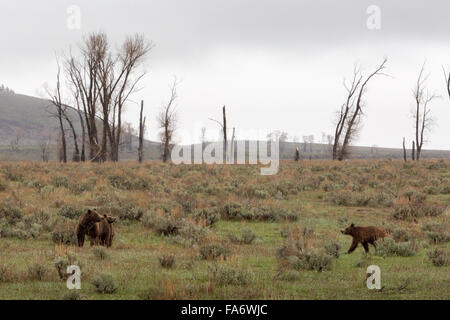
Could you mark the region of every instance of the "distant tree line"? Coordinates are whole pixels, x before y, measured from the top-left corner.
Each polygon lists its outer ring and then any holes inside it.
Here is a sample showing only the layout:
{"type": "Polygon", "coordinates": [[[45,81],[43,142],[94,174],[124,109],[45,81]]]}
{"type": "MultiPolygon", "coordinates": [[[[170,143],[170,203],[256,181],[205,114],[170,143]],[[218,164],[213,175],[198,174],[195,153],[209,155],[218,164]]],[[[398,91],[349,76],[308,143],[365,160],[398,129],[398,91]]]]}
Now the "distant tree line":
{"type": "MultiPolygon", "coordinates": [[[[130,125],[123,122],[122,115],[132,96],[138,89],[139,82],[146,74],[143,65],[153,45],[141,35],[128,36],[118,50],[113,50],[105,33],[100,32],[88,35],[76,50],[56,59],[58,68],[55,87],[46,91],[53,107],[52,114],[57,120],[59,131],[60,161],[67,162],[67,141],[69,136],[74,142],[72,161],[91,161],[96,162],[119,161],[119,151],[132,150],[133,135],[138,134],[138,160],[143,161],[143,137],[147,120],[143,116],[144,103],[141,101],[139,127],[136,131],[130,125]],[[77,115],[81,130],[76,129],[72,118],[73,114],[77,115]]],[[[349,157],[351,144],[355,141],[361,128],[367,103],[365,97],[370,83],[378,76],[387,76],[385,70],[389,59],[385,58],[371,72],[365,73],[359,65],[355,65],[350,81],[344,80],[343,84],[346,94],[345,99],[337,111],[332,135],[322,134],[323,152],[329,153],[332,159],[341,161],[349,157]]],[[[428,75],[423,64],[413,89],[414,105],[413,117],[414,121],[414,136],[411,156],[413,160],[420,160],[423,147],[426,142],[425,136],[432,126],[431,103],[439,96],[429,91],[427,87],[428,75]]],[[[161,157],[164,162],[169,161],[177,125],[176,103],[178,82],[176,77],[170,87],[170,96],[167,102],[162,105],[157,121],[161,146],[161,157]]],[[[233,133],[229,144],[229,137],[226,110],[224,105],[221,122],[210,118],[219,125],[223,136],[224,160],[233,155],[236,128],[232,127],[233,133]]],[[[312,153],[315,139],[314,135],[304,135],[303,140],[303,149],[296,147],[294,159],[299,160],[302,153],[312,153]]],[[[288,141],[288,133],[277,130],[267,134],[267,140],[283,142],[288,141]]],[[[447,92],[450,99],[450,71],[444,70],[447,92]]],[[[201,142],[204,149],[206,140],[206,129],[202,127],[201,142]]],[[[403,157],[407,161],[406,138],[403,138],[403,157]]],[[[14,92],[2,85],[0,91],[14,92]]],[[[280,152],[283,153],[284,144],[280,142],[280,152]]],[[[377,149],[373,147],[372,154],[377,149]]]]}
{"type": "Polygon", "coordinates": [[[3,84],[1,84],[0,87],[0,94],[15,94],[15,92],[11,89],[7,87],[3,84]]]}

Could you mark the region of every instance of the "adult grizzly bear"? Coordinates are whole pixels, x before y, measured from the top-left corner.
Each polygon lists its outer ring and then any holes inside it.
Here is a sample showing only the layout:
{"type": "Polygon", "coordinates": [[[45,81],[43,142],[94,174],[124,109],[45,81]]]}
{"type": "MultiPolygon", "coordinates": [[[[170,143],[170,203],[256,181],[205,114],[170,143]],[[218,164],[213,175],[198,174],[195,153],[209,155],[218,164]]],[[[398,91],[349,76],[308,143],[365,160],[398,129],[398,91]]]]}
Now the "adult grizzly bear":
{"type": "Polygon", "coordinates": [[[365,227],[356,227],[353,223],[344,230],[340,230],[342,234],[349,235],[353,237],[353,241],[348,251],[349,254],[354,251],[357,247],[360,242],[363,245],[365,252],[368,253],[369,249],[368,243],[372,245],[376,248],[376,241],[385,237],[387,233],[383,229],[371,226],[365,227]]]}
{"type": "Polygon", "coordinates": [[[102,215],[98,214],[96,210],[91,210],[89,209],[86,213],[82,214],[75,229],[75,233],[77,237],[77,242],[79,247],[83,247],[86,234],[92,227],[95,223],[102,221],[102,215]]]}
{"type": "Polygon", "coordinates": [[[102,246],[111,247],[114,234],[114,229],[112,224],[116,221],[116,218],[105,214],[101,221],[94,224],[89,230],[87,234],[90,238],[90,242],[91,246],[95,244],[102,245],[102,246]]]}

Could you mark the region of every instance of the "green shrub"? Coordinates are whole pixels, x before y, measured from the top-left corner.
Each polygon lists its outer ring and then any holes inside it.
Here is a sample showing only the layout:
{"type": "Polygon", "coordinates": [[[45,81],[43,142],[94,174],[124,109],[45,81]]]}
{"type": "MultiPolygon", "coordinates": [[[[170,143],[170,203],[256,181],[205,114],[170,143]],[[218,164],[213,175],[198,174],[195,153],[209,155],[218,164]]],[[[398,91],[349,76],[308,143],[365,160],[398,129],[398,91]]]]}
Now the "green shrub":
{"type": "Polygon", "coordinates": [[[80,208],[74,207],[69,205],[65,205],[59,209],[58,214],[60,216],[65,217],[71,219],[79,219],[79,218],[84,212],[84,210],[80,208]]]}
{"type": "Polygon", "coordinates": [[[199,209],[194,209],[192,214],[197,219],[195,220],[204,222],[205,226],[210,226],[216,223],[220,220],[220,215],[219,210],[215,207],[211,207],[213,208],[199,209]]]}
{"type": "Polygon", "coordinates": [[[180,225],[180,220],[174,217],[169,214],[159,215],[161,214],[153,214],[147,211],[143,216],[142,221],[143,225],[148,228],[153,228],[159,234],[167,236],[173,235],[177,235],[179,233],[180,225]]]}
{"type": "Polygon", "coordinates": [[[95,289],[98,293],[111,294],[116,292],[118,288],[117,287],[112,276],[109,274],[99,274],[91,282],[95,289]]]}
{"type": "Polygon", "coordinates": [[[95,185],[95,181],[92,179],[89,180],[85,182],[79,181],[74,181],[71,183],[70,183],[68,187],[72,194],[79,195],[85,192],[94,190],[95,185]]]}
{"type": "Polygon", "coordinates": [[[258,237],[252,230],[248,229],[244,229],[242,232],[240,237],[232,235],[229,235],[229,238],[231,242],[239,244],[252,244],[258,237]]]}
{"type": "Polygon", "coordinates": [[[407,198],[409,201],[410,202],[421,204],[424,203],[427,198],[427,194],[426,193],[422,193],[415,190],[408,190],[403,193],[403,196],[407,198]]]}
{"type": "Polygon", "coordinates": [[[339,243],[332,241],[331,241],[327,243],[324,248],[325,249],[325,253],[335,258],[339,258],[340,254],[340,251],[341,247],[339,243]]]}
{"type": "Polygon", "coordinates": [[[6,191],[8,186],[6,182],[0,179],[0,192],[5,191],[6,191]]]}
{"type": "Polygon", "coordinates": [[[138,294],[138,297],[143,300],[162,300],[164,295],[163,289],[157,286],[152,286],[144,290],[138,294]]]}
{"type": "Polygon", "coordinates": [[[378,241],[376,249],[376,255],[384,257],[393,256],[398,256],[407,257],[414,256],[418,250],[418,246],[416,242],[412,241],[397,243],[392,238],[386,238],[382,241],[378,241]]]}
{"type": "Polygon", "coordinates": [[[1,266],[0,264],[0,283],[4,283],[9,282],[13,280],[13,276],[12,271],[6,264],[2,264],[1,266]]]}
{"type": "Polygon", "coordinates": [[[239,285],[243,286],[247,285],[252,281],[253,277],[253,273],[250,271],[237,269],[215,264],[214,266],[209,266],[209,272],[211,275],[212,280],[216,283],[221,286],[228,285],[239,285]]]}
{"type": "Polygon", "coordinates": [[[161,266],[161,267],[169,269],[174,267],[175,265],[175,256],[172,254],[162,254],[158,259],[161,266]]]}
{"type": "Polygon", "coordinates": [[[131,204],[127,204],[122,207],[121,207],[117,213],[118,218],[121,220],[136,221],[140,221],[145,212],[144,209],[134,206],[131,204]]]}
{"type": "Polygon", "coordinates": [[[422,230],[424,231],[426,236],[429,240],[430,242],[434,244],[450,242],[450,235],[447,230],[447,224],[433,223],[427,223],[422,226],[422,230]]]}
{"type": "Polygon", "coordinates": [[[70,219],[69,221],[58,221],[54,229],[51,234],[52,240],[53,242],[57,244],[76,245],[77,243],[77,238],[75,232],[75,225],[74,223],[70,223],[70,219]]]}
{"type": "Polygon", "coordinates": [[[273,207],[265,206],[257,207],[245,206],[245,207],[238,203],[226,203],[221,209],[221,214],[223,219],[230,220],[238,221],[242,220],[267,222],[268,221],[297,221],[300,214],[287,211],[273,207]]]}
{"type": "Polygon", "coordinates": [[[42,281],[47,273],[47,269],[43,264],[37,263],[35,263],[30,266],[29,265],[27,270],[28,272],[28,276],[29,276],[31,280],[37,280],[42,281]]]}
{"type": "Polygon", "coordinates": [[[276,254],[279,260],[284,264],[295,270],[309,270],[322,271],[331,269],[333,263],[334,257],[326,253],[325,250],[320,250],[310,247],[308,244],[309,239],[313,236],[313,231],[310,229],[304,228],[300,240],[294,241],[287,239],[283,245],[277,249],[277,253],[276,254]]]}
{"type": "Polygon", "coordinates": [[[290,256],[287,261],[292,268],[296,270],[312,270],[320,272],[322,271],[331,269],[333,262],[333,257],[319,250],[310,249],[297,255],[290,256]]]}
{"type": "Polygon", "coordinates": [[[70,290],[70,291],[66,293],[62,296],[62,300],[67,300],[71,301],[80,300],[82,299],[81,294],[76,290],[70,290]]]}
{"type": "Polygon", "coordinates": [[[230,251],[221,245],[219,244],[204,244],[206,245],[202,245],[199,249],[199,252],[201,259],[208,260],[212,260],[221,259],[225,260],[229,257],[230,253],[230,251]]]}
{"type": "Polygon", "coordinates": [[[108,255],[105,249],[100,247],[94,247],[92,250],[94,256],[99,259],[102,260],[104,260],[108,258],[108,255]]]}
{"type": "Polygon", "coordinates": [[[144,190],[148,189],[150,185],[149,183],[150,182],[145,179],[141,177],[137,177],[127,174],[129,175],[113,175],[108,177],[108,180],[111,186],[117,189],[128,190],[144,190]]]}
{"type": "Polygon", "coordinates": [[[69,184],[69,180],[67,176],[53,176],[52,179],[52,183],[55,187],[60,188],[58,187],[63,187],[68,188],[69,184]]]}
{"type": "Polygon", "coordinates": [[[438,267],[450,265],[450,257],[448,253],[441,249],[436,248],[432,251],[427,251],[427,255],[433,264],[433,265],[438,267]]]}
{"type": "Polygon", "coordinates": [[[7,202],[0,207],[0,220],[3,219],[7,221],[8,223],[13,224],[22,220],[24,215],[22,209],[16,206],[11,205],[7,202]]]}

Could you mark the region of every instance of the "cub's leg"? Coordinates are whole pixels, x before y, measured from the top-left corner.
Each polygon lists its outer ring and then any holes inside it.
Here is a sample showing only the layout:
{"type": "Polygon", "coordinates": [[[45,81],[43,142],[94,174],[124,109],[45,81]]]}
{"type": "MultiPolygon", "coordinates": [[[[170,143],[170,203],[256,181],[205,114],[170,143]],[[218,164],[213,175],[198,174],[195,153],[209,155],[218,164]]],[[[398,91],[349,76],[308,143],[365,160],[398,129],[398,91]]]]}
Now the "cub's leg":
{"type": "Polygon", "coordinates": [[[366,253],[370,252],[369,251],[368,243],[364,241],[363,243],[362,241],[362,244],[366,253]]]}
{"type": "Polygon", "coordinates": [[[354,239],[353,240],[353,241],[350,248],[349,247],[348,254],[349,254],[353,252],[357,247],[358,245],[358,241],[354,239]]]}

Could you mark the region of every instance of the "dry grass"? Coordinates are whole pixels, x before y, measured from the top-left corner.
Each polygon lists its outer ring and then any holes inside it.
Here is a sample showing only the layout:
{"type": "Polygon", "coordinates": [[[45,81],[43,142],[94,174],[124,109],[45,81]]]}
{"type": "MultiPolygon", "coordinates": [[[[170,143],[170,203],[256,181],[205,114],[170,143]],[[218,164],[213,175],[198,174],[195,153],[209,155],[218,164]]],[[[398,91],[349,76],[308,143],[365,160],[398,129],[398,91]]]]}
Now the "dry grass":
{"type": "Polygon", "coordinates": [[[327,161],[283,162],[276,176],[260,176],[258,167],[241,165],[217,166],[166,165],[159,162],[107,164],[76,164],[0,163],[0,299],[38,298],[47,299],[75,298],[92,299],[247,299],[326,299],[450,298],[448,278],[449,266],[443,262],[449,250],[450,161],[427,161],[405,164],[399,161],[356,161],[340,162],[327,161]],[[358,225],[374,225],[387,229],[401,249],[412,240],[417,247],[410,257],[371,254],[361,260],[361,247],[351,255],[344,254],[352,241],[338,231],[353,222],[358,225]],[[116,236],[112,248],[92,251],[88,242],[83,249],[73,246],[73,229],[80,213],[91,207],[120,218],[115,225],[116,236]],[[82,291],[79,296],[68,296],[64,280],[57,270],[69,263],[79,264],[82,270],[82,291]],[[387,289],[377,293],[368,290],[364,284],[364,267],[370,263],[379,265],[382,270],[382,282],[387,289]],[[413,273],[417,278],[408,284],[407,290],[397,290],[413,273]],[[283,245],[287,248],[282,258],[276,257],[283,245]]]}

